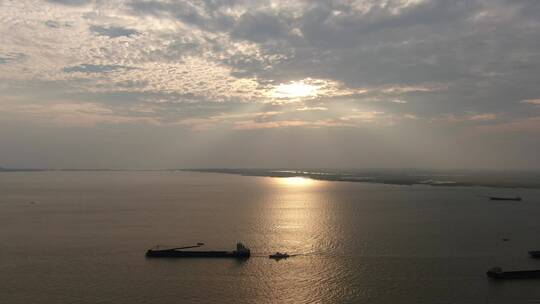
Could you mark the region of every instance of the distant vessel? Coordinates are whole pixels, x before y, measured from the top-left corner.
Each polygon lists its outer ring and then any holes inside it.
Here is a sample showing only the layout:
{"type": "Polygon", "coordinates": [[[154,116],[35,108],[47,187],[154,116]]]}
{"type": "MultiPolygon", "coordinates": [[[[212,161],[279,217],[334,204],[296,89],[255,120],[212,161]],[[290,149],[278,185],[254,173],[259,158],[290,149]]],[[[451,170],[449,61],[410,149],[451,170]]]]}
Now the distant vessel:
{"type": "Polygon", "coordinates": [[[540,251],[529,251],[529,253],[530,257],[535,258],[540,258],[540,251]]]}
{"type": "Polygon", "coordinates": [[[501,201],[522,201],[522,198],[520,197],[489,197],[490,200],[501,201]]]}
{"type": "Polygon", "coordinates": [[[183,249],[196,248],[202,246],[203,243],[199,243],[195,246],[180,247],[176,248],[162,249],[149,249],[146,253],[146,257],[150,257],[173,258],[232,258],[245,259],[250,257],[250,249],[245,246],[239,242],[236,247],[236,250],[232,251],[199,251],[195,250],[191,251],[185,250],[183,249]]]}
{"type": "Polygon", "coordinates": [[[495,267],[491,269],[486,273],[488,277],[495,279],[540,279],[540,270],[536,270],[514,271],[502,271],[502,268],[498,267],[495,267]]]}
{"type": "Polygon", "coordinates": [[[277,253],[269,255],[269,258],[272,259],[278,260],[282,259],[286,259],[286,258],[290,257],[290,255],[286,253],[275,252],[277,253]]]}

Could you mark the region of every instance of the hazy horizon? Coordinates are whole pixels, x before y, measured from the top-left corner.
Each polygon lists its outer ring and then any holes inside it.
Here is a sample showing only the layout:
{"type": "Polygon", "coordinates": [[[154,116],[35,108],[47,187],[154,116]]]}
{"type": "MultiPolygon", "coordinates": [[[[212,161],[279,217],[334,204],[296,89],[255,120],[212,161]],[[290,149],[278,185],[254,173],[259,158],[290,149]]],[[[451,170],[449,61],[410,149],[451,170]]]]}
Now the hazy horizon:
{"type": "Polygon", "coordinates": [[[540,169],[532,168],[525,168],[521,169],[517,168],[511,169],[489,168],[445,168],[441,167],[437,168],[417,167],[228,167],[224,166],[220,167],[149,167],[144,168],[122,167],[23,167],[25,166],[17,167],[0,165],[0,170],[33,170],[56,171],[68,170],[85,171],[98,171],[102,170],[121,171],[186,171],[213,170],[294,170],[298,171],[307,170],[331,170],[354,171],[388,171],[405,172],[409,171],[424,172],[445,172],[449,173],[454,172],[522,172],[539,173],[540,169]]]}
{"type": "Polygon", "coordinates": [[[222,174],[225,179],[227,175],[238,175],[256,177],[269,177],[287,180],[292,179],[335,182],[345,182],[400,185],[412,186],[416,185],[442,187],[486,187],[502,189],[540,189],[540,170],[482,170],[460,169],[447,170],[439,169],[401,168],[366,168],[362,169],[344,168],[179,168],[157,169],[124,169],[102,168],[85,168],[81,169],[71,168],[0,168],[0,173],[38,173],[54,173],[58,172],[67,174],[80,172],[122,174],[128,172],[135,174],[143,172],[155,172],[164,174],[177,172],[190,173],[213,173],[222,174]]]}

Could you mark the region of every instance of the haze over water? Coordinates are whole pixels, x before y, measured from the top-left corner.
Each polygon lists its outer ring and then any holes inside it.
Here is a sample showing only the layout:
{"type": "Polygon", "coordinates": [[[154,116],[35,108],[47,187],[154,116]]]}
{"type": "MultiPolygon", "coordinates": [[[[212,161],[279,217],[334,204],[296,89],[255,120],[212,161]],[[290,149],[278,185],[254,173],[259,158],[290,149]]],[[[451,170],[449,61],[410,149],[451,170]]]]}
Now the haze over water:
{"type": "Polygon", "coordinates": [[[495,282],[486,279],[485,271],[493,265],[509,269],[540,269],[540,262],[527,258],[527,250],[540,249],[539,190],[473,187],[404,186],[315,180],[300,178],[276,178],[188,172],[12,172],[0,174],[0,280],[2,302],[15,303],[529,303],[540,298],[539,281],[495,282]],[[144,252],[153,245],[188,245],[203,241],[209,249],[232,249],[238,240],[250,247],[254,256],[243,262],[226,259],[145,259],[144,252]],[[480,196],[492,194],[523,197],[523,202],[494,202],[480,196]],[[278,262],[268,259],[267,255],[277,251],[300,254],[278,262]]]}

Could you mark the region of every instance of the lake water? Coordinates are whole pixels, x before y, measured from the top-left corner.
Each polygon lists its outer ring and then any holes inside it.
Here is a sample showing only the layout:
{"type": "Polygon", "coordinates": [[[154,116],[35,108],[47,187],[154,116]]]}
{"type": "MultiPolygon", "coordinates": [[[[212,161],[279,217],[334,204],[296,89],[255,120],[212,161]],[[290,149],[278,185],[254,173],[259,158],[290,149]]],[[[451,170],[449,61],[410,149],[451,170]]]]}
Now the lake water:
{"type": "Polygon", "coordinates": [[[540,260],[528,259],[527,250],[540,249],[540,190],[463,187],[400,186],[358,183],[319,181],[294,178],[249,177],[223,174],[182,172],[13,172],[0,174],[0,303],[358,303],[540,303],[540,280],[494,282],[486,278],[485,271],[494,266],[500,266],[507,270],[540,269],[540,260]],[[144,251],[157,244],[182,246],[204,241],[208,249],[233,249],[238,240],[251,248],[253,257],[246,261],[223,259],[145,259],[144,251]],[[496,202],[488,200],[481,195],[521,195],[523,202],[496,202]],[[270,260],[265,256],[277,251],[301,254],[282,261],[270,260]]]}

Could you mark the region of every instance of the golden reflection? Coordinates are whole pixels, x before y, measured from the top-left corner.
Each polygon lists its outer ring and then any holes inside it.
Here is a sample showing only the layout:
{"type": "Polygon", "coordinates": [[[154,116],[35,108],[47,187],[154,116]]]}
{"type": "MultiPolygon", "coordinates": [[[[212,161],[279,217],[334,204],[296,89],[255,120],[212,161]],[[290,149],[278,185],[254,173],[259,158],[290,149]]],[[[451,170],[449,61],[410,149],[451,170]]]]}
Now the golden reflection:
{"type": "Polygon", "coordinates": [[[285,178],[277,178],[277,180],[279,184],[288,186],[293,187],[305,187],[314,185],[316,181],[312,179],[303,177],[287,177],[285,178]]]}
{"type": "Polygon", "coordinates": [[[266,269],[275,269],[280,275],[280,280],[271,279],[261,281],[268,292],[268,298],[274,299],[278,302],[325,302],[329,292],[337,289],[339,281],[336,280],[334,259],[320,258],[321,254],[328,252],[329,240],[335,240],[333,227],[340,227],[333,220],[332,211],[326,195],[320,191],[329,185],[329,182],[308,178],[308,172],[282,171],[277,173],[301,176],[268,178],[268,191],[259,210],[257,210],[263,230],[264,241],[261,245],[267,253],[284,252],[296,256],[278,262],[268,259],[262,260],[266,269]]]}

